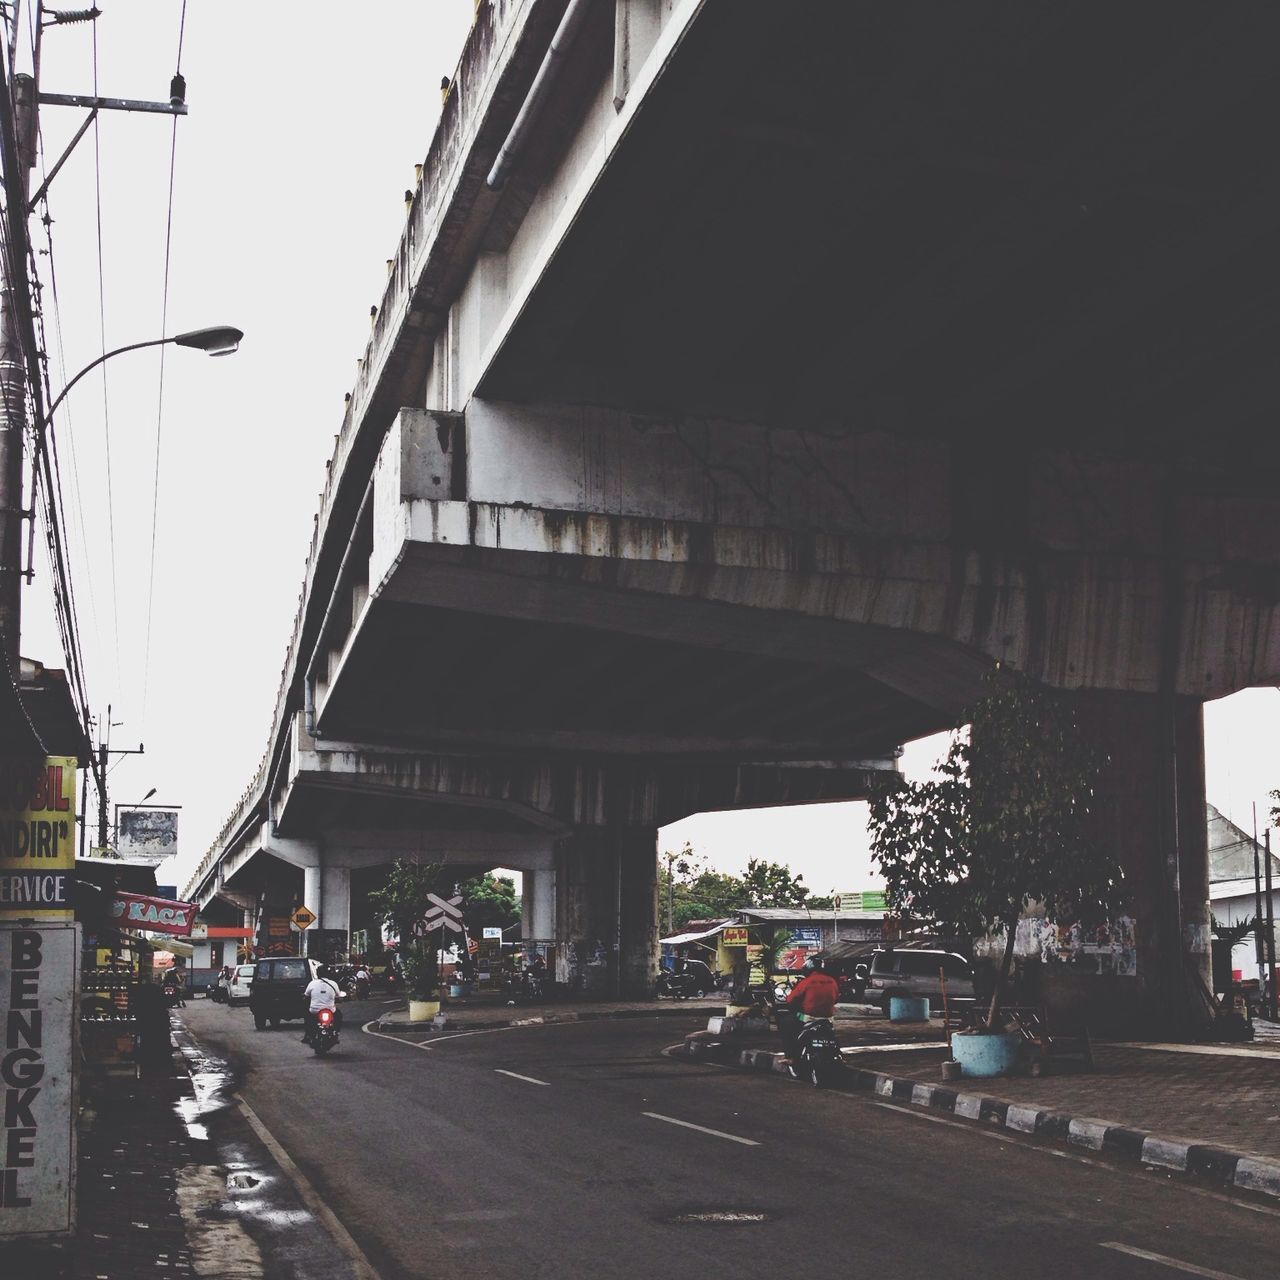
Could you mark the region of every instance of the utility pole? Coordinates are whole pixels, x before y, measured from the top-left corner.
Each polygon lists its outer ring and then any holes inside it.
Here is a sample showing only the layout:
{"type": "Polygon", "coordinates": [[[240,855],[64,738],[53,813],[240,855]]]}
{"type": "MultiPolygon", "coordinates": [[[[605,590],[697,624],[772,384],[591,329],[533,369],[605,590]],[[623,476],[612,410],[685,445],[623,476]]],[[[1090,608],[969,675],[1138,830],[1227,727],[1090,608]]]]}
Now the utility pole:
{"type": "Polygon", "coordinates": [[[1264,980],[1266,969],[1266,951],[1263,924],[1265,918],[1263,904],[1261,881],[1260,848],[1257,831],[1257,809],[1256,801],[1253,805],[1253,854],[1255,897],[1255,925],[1254,929],[1256,960],[1260,983],[1264,980]]]}
{"type": "MultiPolygon", "coordinates": [[[[97,20],[98,8],[46,13],[40,0],[33,0],[32,74],[14,74],[20,30],[20,0],[8,4],[9,47],[0,49],[0,136],[7,231],[7,252],[0,254],[0,641],[16,683],[19,666],[22,579],[32,573],[22,567],[22,520],[36,517],[24,507],[22,479],[27,390],[30,385],[37,408],[42,411],[39,359],[32,316],[27,260],[28,254],[27,220],[34,203],[30,198],[30,173],[36,162],[40,103],[88,108],[89,116],[55,164],[37,194],[37,202],[100,110],[118,110],[187,115],[185,79],[177,72],[172,79],[168,103],[40,92],[41,38],[45,27],[97,20]]],[[[40,432],[46,425],[42,419],[35,424],[40,432]]]]}
{"type": "MultiPolygon", "coordinates": [[[[34,161],[37,114],[35,85],[31,77],[4,75],[0,84],[5,100],[0,126],[4,134],[4,186],[8,227],[7,252],[0,256],[0,628],[5,655],[16,682],[19,666],[22,576],[22,520],[30,515],[23,506],[22,468],[23,464],[28,370],[23,318],[28,312],[25,233],[30,171],[34,161]],[[13,111],[8,110],[10,83],[13,90],[13,111]]],[[[11,59],[5,72],[11,72],[11,59]]]]}
{"type": "Polygon", "coordinates": [[[1276,952],[1272,864],[1270,829],[1268,828],[1265,833],[1266,939],[1268,1006],[1270,1020],[1276,1021],[1277,1017],[1276,967],[1277,963],[1276,952]]]}
{"type": "Polygon", "coordinates": [[[96,779],[98,795],[98,848],[103,851],[108,847],[109,837],[107,772],[110,755],[145,754],[144,744],[140,743],[138,749],[113,749],[109,747],[112,707],[108,705],[104,729],[103,738],[97,750],[97,760],[96,779]]]}

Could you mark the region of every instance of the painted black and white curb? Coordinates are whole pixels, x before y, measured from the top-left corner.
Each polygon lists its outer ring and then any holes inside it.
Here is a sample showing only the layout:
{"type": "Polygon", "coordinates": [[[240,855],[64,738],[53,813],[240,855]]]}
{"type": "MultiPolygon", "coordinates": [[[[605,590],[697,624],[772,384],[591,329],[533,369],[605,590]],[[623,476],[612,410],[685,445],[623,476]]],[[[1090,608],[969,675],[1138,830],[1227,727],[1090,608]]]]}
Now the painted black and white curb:
{"type": "MultiPolygon", "coordinates": [[[[1103,1120],[1072,1116],[1030,1105],[1021,1105],[941,1085],[935,1085],[858,1068],[846,1068],[842,1087],[848,1091],[868,1091],[881,1098],[1003,1128],[1019,1134],[1152,1167],[1182,1173],[1223,1186],[1280,1199],[1280,1162],[1204,1143],[1158,1135],[1103,1120]]],[[[794,1078],[782,1055],[764,1049],[746,1049],[737,1054],[737,1064],[754,1070],[769,1071],[794,1078]]]]}

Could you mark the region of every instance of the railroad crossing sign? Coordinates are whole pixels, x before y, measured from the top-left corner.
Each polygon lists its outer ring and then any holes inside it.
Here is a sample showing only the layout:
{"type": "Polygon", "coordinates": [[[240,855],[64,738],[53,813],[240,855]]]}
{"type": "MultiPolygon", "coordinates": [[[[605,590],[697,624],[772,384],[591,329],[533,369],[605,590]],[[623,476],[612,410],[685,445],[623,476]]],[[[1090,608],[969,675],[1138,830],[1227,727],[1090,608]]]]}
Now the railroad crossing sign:
{"type": "Polygon", "coordinates": [[[291,921],[292,926],[299,931],[304,931],[317,921],[317,915],[305,906],[300,906],[292,914],[291,921]]]}
{"type": "Polygon", "coordinates": [[[435,929],[449,930],[459,933],[463,932],[461,904],[463,899],[459,894],[447,900],[433,894],[428,894],[428,899],[431,904],[421,920],[415,923],[413,930],[415,934],[420,937],[435,929]]]}

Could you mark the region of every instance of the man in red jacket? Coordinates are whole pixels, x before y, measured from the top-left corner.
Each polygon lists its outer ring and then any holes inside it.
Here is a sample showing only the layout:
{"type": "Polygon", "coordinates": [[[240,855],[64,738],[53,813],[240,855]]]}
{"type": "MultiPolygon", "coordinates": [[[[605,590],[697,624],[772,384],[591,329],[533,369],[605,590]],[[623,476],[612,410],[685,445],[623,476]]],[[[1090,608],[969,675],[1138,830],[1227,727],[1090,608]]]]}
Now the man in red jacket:
{"type": "Polygon", "coordinates": [[[784,1039],[784,1051],[791,1058],[802,1024],[816,1018],[831,1019],[839,996],[839,984],[833,977],[825,972],[820,957],[810,957],[804,964],[805,975],[787,997],[786,1006],[795,1016],[779,1020],[779,1029],[784,1039]]]}

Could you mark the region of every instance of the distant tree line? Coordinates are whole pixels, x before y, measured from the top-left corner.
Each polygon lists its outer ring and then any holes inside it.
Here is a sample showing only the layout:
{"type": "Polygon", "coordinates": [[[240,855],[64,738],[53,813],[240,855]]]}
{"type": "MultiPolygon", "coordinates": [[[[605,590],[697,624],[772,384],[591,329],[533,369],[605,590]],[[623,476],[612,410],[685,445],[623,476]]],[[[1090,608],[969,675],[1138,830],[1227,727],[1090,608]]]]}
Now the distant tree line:
{"type": "Polygon", "coordinates": [[[698,854],[687,841],[681,851],[664,853],[660,861],[660,902],[662,917],[668,932],[677,929],[693,920],[721,919],[744,907],[831,909],[831,898],[816,895],[784,864],[756,858],[749,859],[744,874],[738,875],[710,869],[706,855],[698,854]]]}

